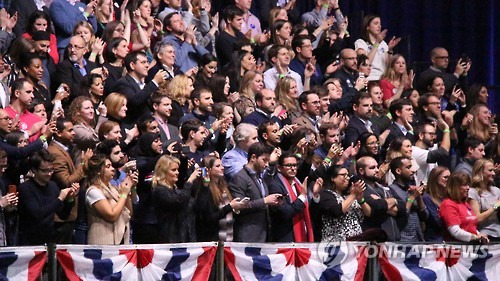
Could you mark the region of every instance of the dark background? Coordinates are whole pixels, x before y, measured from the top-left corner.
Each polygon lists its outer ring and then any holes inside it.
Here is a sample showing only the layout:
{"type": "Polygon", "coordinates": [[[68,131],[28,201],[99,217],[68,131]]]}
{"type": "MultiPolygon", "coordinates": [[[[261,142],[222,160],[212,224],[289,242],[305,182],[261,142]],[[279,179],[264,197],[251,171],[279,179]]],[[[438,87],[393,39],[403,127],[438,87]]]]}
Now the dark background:
{"type": "MultiPolygon", "coordinates": [[[[430,60],[429,53],[434,47],[441,46],[448,50],[450,57],[449,68],[453,70],[459,57],[465,53],[472,59],[472,67],[468,77],[469,85],[475,82],[487,84],[489,90],[490,108],[495,112],[500,113],[500,86],[500,73],[496,66],[500,64],[500,29],[500,0],[343,0],[339,0],[341,10],[349,19],[349,32],[354,39],[359,38],[360,34],[360,26],[364,15],[371,14],[377,14],[381,17],[383,29],[388,29],[387,42],[393,35],[403,38],[395,51],[404,55],[409,66],[417,70],[417,73],[424,70],[429,66],[430,60]]],[[[297,8],[301,13],[311,10],[314,6],[314,0],[297,0],[297,8]]],[[[229,0],[214,0],[213,9],[226,5],[229,0]]],[[[253,0],[252,7],[264,2],[273,0],[253,0]]]]}

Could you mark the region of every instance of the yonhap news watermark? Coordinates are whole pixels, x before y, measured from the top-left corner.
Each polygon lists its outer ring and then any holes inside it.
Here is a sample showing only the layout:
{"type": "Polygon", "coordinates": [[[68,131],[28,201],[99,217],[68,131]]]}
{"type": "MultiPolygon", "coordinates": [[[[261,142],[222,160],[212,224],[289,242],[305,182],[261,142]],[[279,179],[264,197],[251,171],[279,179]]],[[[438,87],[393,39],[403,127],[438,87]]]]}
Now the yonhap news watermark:
{"type": "Polygon", "coordinates": [[[350,257],[354,256],[358,257],[375,258],[402,259],[416,258],[420,259],[431,258],[440,261],[444,261],[452,259],[470,258],[474,259],[479,258],[485,258],[489,255],[488,245],[469,245],[447,244],[399,244],[393,243],[371,244],[362,244],[343,241],[331,241],[329,242],[323,242],[318,244],[318,253],[324,253],[319,255],[324,264],[333,265],[340,264],[350,257]]]}

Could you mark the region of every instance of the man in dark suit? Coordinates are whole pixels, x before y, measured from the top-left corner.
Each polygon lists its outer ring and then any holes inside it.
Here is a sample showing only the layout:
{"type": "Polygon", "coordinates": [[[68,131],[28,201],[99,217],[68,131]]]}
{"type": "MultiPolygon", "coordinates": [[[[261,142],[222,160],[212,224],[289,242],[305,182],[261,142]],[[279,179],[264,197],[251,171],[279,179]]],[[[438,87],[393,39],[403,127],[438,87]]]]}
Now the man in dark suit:
{"type": "Polygon", "coordinates": [[[128,74],[117,81],[114,87],[113,91],[123,94],[127,99],[127,105],[128,109],[126,118],[124,120],[125,124],[132,126],[141,117],[150,114],[147,105],[148,100],[151,96],[158,88],[159,84],[165,79],[166,72],[160,69],[149,83],[145,84],[145,79],[148,74],[149,64],[146,53],[139,51],[128,53],[125,58],[124,63],[127,70],[128,74]]]}
{"type": "Polygon", "coordinates": [[[271,90],[267,89],[263,89],[255,94],[255,101],[257,106],[255,111],[245,117],[240,123],[248,123],[253,125],[257,127],[261,124],[267,121],[273,120],[279,124],[281,124],[280,120],[275,116],[273,114],[276,108],[276,94],[271,90]]]}
{"type": "Polygon", "coordinates": [[[159,127],[161,140],[164,147],[164,152],[172,142],[176,141],[180,141],[179,133],[178,128],[168,123],[168,119],[170,116],[172,109],[172,101],[169,97],[158,92],[155,92],[151,98],[153,111],[153,116],[158,123],[159,127]]]}
{"type": "Polygon", "coordinates": [[[380,130],[377,125],[372,123],[369,119],[373,116],[373,104],[372,99],[370,94],[366,92],[362,92],[355,95],[353,99],[352,108],[354,113],[350,120],[348,125],[345,130],[345,136],[343,145],[345,149],[352,144],[357,142],[360,135],[366,132],[371,132],[378,136],[380,135],[380,130]]]}
{"type": "Polygon", "coordinates": [[[176,73],[174,73],[175,55],[175,51],[174,47],[171,43],[167,42],[160,42],[155,49],[155,58],[157,62],[153,67],[148,70],[148,75],[146,78],[146,83],[150,82],[159,70],[162,69],[166,71],[166,78],[170,79],[174,77],[176,73]]]}
{"type": "Polygon", "coordinates": [[[70,88],[70,98],[69,102],[76,97],[85,94],[81,90],[80,84],[84,76],[92,72],[98,66],[94,62],[88,61],[83,57],[87,51],[86,43],[82,36],[73,36],[70,40],[68,47],[67,45],[68,58],[59,63],[57,66],[56,72],[54,76],[53,89],[56,89],[62,83],[67,84],[70,88]]]}
{"type": "Polygon", "coordinates": [[[401,98],[392,102],[390,106],[389,110],[391,114],[393,121],[389,127],[390,132],[384,144],[384,152],[388,148],[391,142],[395,139],[399,137],[405,137],[413,143],[416,141],[415,137],[413,133],[413,128],[412,126],[414,113],[412,104],[410,100],[401,98]]]}
{"type": "Polygon", "coordinates": [[[249,147],[247,165],[241,170],[233,176],[229,184],[229,189],[233,198],[239,198],[245,201],[249,199],[248,208],[241,210],[239,214],[236,214],[233,226],[235,242],[265,242],[269,241],[268,237],[269,231],[269,220],[268,205],[274,206],[280,203],[281,194],[273,194],[269,195],[268,188],[261,175],[268,166],[272,148],[260,143],[256,143],[249,147]]]}
{"type": "MultiPolygon", "coordinates": [[[[289,152],[285,152],[279,157],[278,164],[278,173],[269,182],[269,192],[282,194],[282,204],[270,208],[271,224],[271,242],[314,242],[313,229],[309,212],[309,202],[307,182],[301,184],[299,180],[305,178],[310,169],[310,164],[306,165],[305,169],[301,168],[305,173],[298,174],[299,167],[297,158],[289,152]]],[[[322,185],[322,178],[315,183],[313,190],[313,200],[319,202],[319,195],[322,185]]]]}

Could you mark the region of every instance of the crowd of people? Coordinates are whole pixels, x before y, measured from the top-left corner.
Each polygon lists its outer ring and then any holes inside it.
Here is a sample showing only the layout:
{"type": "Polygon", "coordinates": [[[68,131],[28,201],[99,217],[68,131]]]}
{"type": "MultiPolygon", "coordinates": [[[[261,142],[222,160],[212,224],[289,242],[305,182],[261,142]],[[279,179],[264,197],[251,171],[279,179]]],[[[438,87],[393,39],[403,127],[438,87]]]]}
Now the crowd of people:
{"type": "Polygon", "coordinates": [[[265,242],[305,242],[359,240],[429,242],[456,241],[482,243],[500,240],[498,170],[500,139],[497,123],[488,106],[488,87],[467,79],[472,63],[468,57],[450,58],[447,49],[437,46],[429,53],[430,67],[419,74],[408,70],[406,58],[397,52],[400,37],[387,38],[379,15],[364,16],[360,38],[350,37],[348,17],[341,11],[338,0],[315,0],[313,10],[299,13],[296,1],[263,1],[258,14],[251,11],[252,0],[237,0],[215,12],[211,0],[88,0],[14,0],[9,8],[0,10],[0,174],[0,245],[42,245],[46,243],[111,244],[170,243],[208,241],[265,242]]]}

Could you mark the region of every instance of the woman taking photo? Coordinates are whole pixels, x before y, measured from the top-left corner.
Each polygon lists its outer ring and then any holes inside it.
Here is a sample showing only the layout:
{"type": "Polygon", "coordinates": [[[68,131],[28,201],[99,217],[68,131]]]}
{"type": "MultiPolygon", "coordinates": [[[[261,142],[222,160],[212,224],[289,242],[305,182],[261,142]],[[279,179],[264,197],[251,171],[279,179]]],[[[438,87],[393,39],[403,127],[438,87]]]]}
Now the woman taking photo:
{"type": "Polygon", "coordinates": [[[445,227],[444,236],[444,241],[450,241],[473,242],[484,244],[489,242],[487,235],[481,234],[477,229],[477,215],[472,209],[467,201],[469,192],[469,186],[471,181],[469,176],[462,172],[452,173],[448,181],[446,188],[447,193],[445,198],[442,202],[439,209],[439,215],[445,227]]]}
{"type": "Polygon", "coordinates": [[[86,166],[86,177],[90,185],[86,192],[86,202],[89,226],[88,231],[88,244],[109,245],[129,244],[130,228],[129,222],[132,214],[132,202],[131,197],[135,193],[134,189],[137,182],[137,173],[129,174],[118,188],[110,185],[110,181],[115,173],[115,169],[112,165],[110,160],[103,155],[94,155],[89,160],[86,166]]]}
{"type": "Polygon", "coordinates": [[[363,20],[361,31],[361,38],[355,41],[355,49],[358,53],[363,52],[367,55],[372,65],[370,76],[368,78],[369,81],[375,81],[380,80],[387,67],[387,62],[389,61],[389,57],[393,52],[393,48],[399,43],[400,39],[393,37],[387,44],[384,40],[388,30],[382,30],[380,17],[375,15],[367,15],[363,20]]]}
{"type": "Polygon", "coordinates": [[[179,159],[168,155],[164,155],[158,161],[155,167],[152,179],[152,192],[153,204],[158,222],[158,243],[179,243],[196,241],[195,225],[195,221],[192,204],[191,191],[194,180],[198,178],[201,174],[201,170],[198,168],[189,176],[182,189],[177,187],[179,179],[179,169],[180,163],[179,159]]]}
{"type": "Polygon", "coordinates": [[[132,236],[134,243],[155,243],[158,236],[157,231],[158,227],[155,212],[153,205],[151,179],[155,166],[162,154],[162,143],[159,134],[149,133],[145,133],[137,140],[137,146],[130,150],[127,156],[136,158],[136,164],[139,174],[137,188],[137,193],[140,199],[138,203],[134,205],[134,216],[132,220],[133,231],[132,236]]]}
{"type": "Polygon", "coordinates": [[[439,209],[442,202],[446,196],[446,186],[451,173],[450,173],[449,169],[443,166],[438,166],[433,169],[429,175],[427,185],[427,192],[423,196],[423,201],[429,213],[429,215],[425,223],[424,237],[425,241],[429,241],[439,243],[443,243],[443,236],[442,234],[444,230],[439,215],[439,209]]]}
{"type": "Polygon", "coordinates": [[[319,210],[321,214],[322,230],[321,241],[344,241],[351,237],[358,235],[362,233],[361,224],[365,216],[371,216],[371,209],[369,205],[365,203],[363,196],[365,185],[363,181],[355,181],[347,194],[347,189],[349,185],[349,177],[348,170],[341,166],[333,165],[327,170],[327,174],[330,178],[325,187],[321,192],[321,199],[319,203],[319,210]]]}
{"type": "Polygon", "coordinates": [[[195,210],[197,214],[196,224],[197,222],[197,241],[201,242],[212,241],[220,241],[229,242],[233,241],[232,232],[233,218],[234,214],[238,214],[240,210],[246,207],[246,201],[241,201],[242,198],[235,198],[233,199],[228,189],[228,185],[224,177],[224,168],[220,159],[214,156],[208,155],[203,160],[203,166],[207,174],[202,180],[202,182],[197,181],[202,185],[199,189],[196,199],[195,210]]]}
{"type": "Polygon", "coordinates": [[[491,160],[483,159],[478,159],[473,167],[471,188],[469,190],[469,203],[473,211],[477,216],[478,227],[480,232],[488,236],[491,241],[500,241],[500,226],[498,214],[498,209],[500,206],[500,189],[495,186],[493,186],[495,177],[495,168],[494,164],[491,160]]]}

